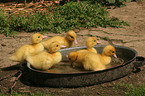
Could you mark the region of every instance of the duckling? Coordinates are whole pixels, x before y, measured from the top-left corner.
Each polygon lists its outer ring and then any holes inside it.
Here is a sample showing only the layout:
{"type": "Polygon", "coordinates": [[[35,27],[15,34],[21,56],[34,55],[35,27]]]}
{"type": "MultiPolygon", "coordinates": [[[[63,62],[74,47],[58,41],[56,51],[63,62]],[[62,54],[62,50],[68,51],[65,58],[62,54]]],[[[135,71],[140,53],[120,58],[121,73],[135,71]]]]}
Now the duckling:
{"type": "Polygon", "coordinates": [[[80,52],[85,51],[87,51],[97,53],[97,50],[94,48],[92,47],[98,43],[101,43],[94,37],[88,37],[86,41],[86,43],[87,49],[79,50],[80,52]]]}
{"type": "Polygon", "coordinates": [[[79,65],[79,66],[83,66],[85,70],[89,70],[93,71],[104,70],[106,68],[104,64],[102,64],[99,57],[96,53],[90,52],[89,51],[87,52],[88,51],[84,52],[83,52],[74,51],[70,52],[68,56],[69,62],[71,62],[71,64],[75,63],[79,65]]]}
{"type": "Polygon", "coordinates": [[[50,43],[54,41],[58,41],[61,45],[67,46],[64,48],[68,48],[72,46],[73,42],[76,44],[77,44],[76,35],[77,34],[73,31],[71,30],[67,32],[65,37],[57,36],[55,36],[49,39],[42,42],[44,46],[45,47],[49,46],[50,43]]]}
{"type": "Polygon", "coordinates": [[[43,51],[44,49],[43,45],[41,44],[42,38],[45,38],[47,36],[44,36],[38,33],[36,33],[32,35],[31,40],[32,44],[26,45],[24,45],[17,49],[15,52],[9,59],[13,61],[20,62],[25,62],[26,58],[26,56],[31,55],[35,55],[43,51]]]}
{"type": "Polygon", "coordinates": [[[58,49],[59,51],[61,46],[59,42],[55,41],[53,43],[52,41],[48,47],[47,45],[47,51],[44,51],[39,54],[32,56],[28,56],[26,59],[32,66],[33,67],[39,70],[48,71],[49,67],[50,69],[54,64],[58,64],[62,59],[62,56],[60,52],[58,52],[58,49]]]}
{"type": "Polygon", "coordinates": [[[113,57],[117,58],[115,47],[114,47],[111,45],[107,45],[107,46],[103,48],[103,50],[102,54],[98,54],[100,58],[102,63],[106,65],[110,63],[111,61],[111,57],[109,56],[115,56],[113,57]]]}

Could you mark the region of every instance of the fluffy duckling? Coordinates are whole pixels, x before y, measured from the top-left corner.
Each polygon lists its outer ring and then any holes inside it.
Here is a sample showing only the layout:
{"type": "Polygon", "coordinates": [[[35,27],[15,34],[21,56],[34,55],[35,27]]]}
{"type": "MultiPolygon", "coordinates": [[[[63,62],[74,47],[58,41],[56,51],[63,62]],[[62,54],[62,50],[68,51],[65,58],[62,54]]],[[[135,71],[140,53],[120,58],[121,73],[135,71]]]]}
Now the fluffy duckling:
{"type": "Polygon", "coordinates": [[[94,45],[96,45],[96,44],[101,42],[97,41],[98,40],[94,37],[88,37],[86,41],[86,43],[87,49],[85,50],[86,49],[80,50],[79,49],[80,52],[87,51],[97,53],[97,51],[94,47],[93,49],[94,45]]]}
{"type": "Polygon", "coordinates": [[[111,61],[111,57],[109,56],[115,56],[113,57],[117,58],[116,53],[115,47],[114,47],[111,45],[107,45],[107,46],[103,48],[103,50],[102,54],[98,54],[100,58],[102,63],[106,65],[110,63],[111,61]]]}
{"type": "Polygon", "coordinates": [[[72,46],[73,42],[76,44],[77,44],[76,35],[77,34],[73,31],[71,30],[67,32],[65,37],[57,36],[55,36],[47,40],[42,42],[45,48],[48,46],[49,46],[50,43],[54,41],[56,41],[60,43],[62,45],[67,46],[64,48],[68,48],[72,46]]]}
{"type": "Polygon", "coordinates": [[[99,56],[95,53],[91,52],[87,51],[89,52],[83,52],[74,51],[70,52],[68,56],[69,62],[71,62],[71,64],[75,63],[79,65],[79,66],[83,66],[85,70],[89,70],[96,71],[105,69],[105,65],[101,63],[99,56]]]}
{"type": "Polygon", "coordinates": [[[44,36],[38,33],[36,33],[32,35],[31,40],[32,44],[28,45],[24,45],[17,49],[14,54],[10,57],[10,60],[18,62],[24,62],[26,60],[26,56],[31,55],[35,55],[43,51],[44,49],[43,45],[41,44],[42,38],[45,38],[47,36],[44,36]]]}
{"type": "Polygon", "coordinates": [[[51,43],[50,46],[47,47],[48,51],[49,52],[45,51],[44,51],[39,54],[32,56],[28,56],[26,59],[33,67],[39,70],[43,70],[46,71],[50,68],[55,64],[59,63],[62,59],[62,56],[60,52],[58,52],[58,49],[59,51],[61,46],[59,42],[55,41],[51,43]]]}

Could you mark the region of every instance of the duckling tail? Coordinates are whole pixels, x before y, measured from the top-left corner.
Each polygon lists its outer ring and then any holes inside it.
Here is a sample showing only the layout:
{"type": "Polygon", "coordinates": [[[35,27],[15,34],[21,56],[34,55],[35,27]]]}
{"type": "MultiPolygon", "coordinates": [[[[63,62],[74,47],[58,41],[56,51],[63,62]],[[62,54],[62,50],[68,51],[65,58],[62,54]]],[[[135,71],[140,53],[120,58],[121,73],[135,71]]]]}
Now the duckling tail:
{"type": "Polygon", "coordinates": [[[14,55],[10,57],[9,56],[9,60],[17,62],[22,62],[23,60],[18,57],[14,55]]]}
{"type": "Polygon", "coordinates": [[[13,61],[17,61],[17,60],[16,56],[12,56],[8,58],[13,61]]]}

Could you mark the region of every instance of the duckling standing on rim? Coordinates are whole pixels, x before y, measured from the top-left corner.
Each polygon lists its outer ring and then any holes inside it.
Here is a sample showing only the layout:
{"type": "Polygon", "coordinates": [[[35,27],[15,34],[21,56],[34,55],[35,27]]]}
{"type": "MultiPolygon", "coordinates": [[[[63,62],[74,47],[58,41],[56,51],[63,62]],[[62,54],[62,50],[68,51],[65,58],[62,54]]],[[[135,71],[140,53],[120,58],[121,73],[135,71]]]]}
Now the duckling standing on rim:
{"type": "Polygon", "coordinates": [[[88,37],[86,41],[86,43],[87,49],[79,50],[79,52],[87,51],[97,53],[97,51],[94,47],[93,49],[94,45],[95,45],[99,43],[101,43],[94,37],[88,37]]]}
{"type": "Polygon", "coordinates": [[[115,47],[112,46],[112,45],[108,45],[104,47],[103,50],[102,54],[98,54],[100,58],[102,63],[106,65],[110,63],[111,61],[111,56],[115,56],[113,57],[117,58],[116,53],[115,47]]]}
{"type": "Polygon", "coordinates": [[[31,40],[32,44],[26,45],[24,45],[17,49],[15,52],[9,59],[13,61],[19,62],[23,63],[21,62],[25,62],[27,56],[31,55],[35,55],[45,50],[44,49],[44,48],[42,44],[41,45],[42,38],[44,38],[48,36],[44,36],[38,33],[36,33],[32,35],[31,40]]]}
{"type": "Polygon", "coordinates": [[[76,63],[83,66],[85,70],[90,70],[94,71],[103,70],[106,68],[104,64],[102,64],[102,61],[101,63],[99,56],[95,53],[87,51],[89,52],[81,52],[73,51],[71,52],[70,52],[68,56],[69,62],[71,62],[71,66],[73,63],[76,63]]]}
{"type": "Polygon", "coordinates": [[[52,41],[48,47],[47,46],[47,51],[42,52],[39,54],[33,56],[29,56],[27,57],[27,61],[35,68],[39,70],[43,70],[46,71],[50,68],[55,64],[57,64],[62,60],[62,56],[60,52],[57,51],[60,50],[61,46],[59,42],[55,41],[53,43],[52,41]]]}
{"type": "Polygon", "coordinates": [[[67,46],[63,48],[68,48],[72,46],[73,42],[76,44],[77,44],[76,36],[77,37],[75,32],[71,30],[67,32],[65,37],[57,36],[55,36],[49,39],[42,42],[42,44],[43,44],[45,48],[50,45],[51,42],[56,41],[60,43],[62,45],[67,46]]]}

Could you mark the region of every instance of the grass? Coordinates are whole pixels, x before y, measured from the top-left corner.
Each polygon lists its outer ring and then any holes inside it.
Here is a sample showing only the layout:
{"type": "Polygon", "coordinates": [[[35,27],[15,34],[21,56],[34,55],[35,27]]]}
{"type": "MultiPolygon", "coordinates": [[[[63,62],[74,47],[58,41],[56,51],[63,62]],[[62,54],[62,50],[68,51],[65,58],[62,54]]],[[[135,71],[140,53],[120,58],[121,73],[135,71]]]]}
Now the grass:
{"type": "Polygon", "coordinates": [[[145,96],[145,85],[140,85],[136,87],[132,84],[126,84],[122,83],[124,84],[120,83],[114,87],[116,88],[114,89],[118,89],[118,92],[120,90],[124,90],[125,92],[125,96],[145,96]],[[122,89],[119,89],[120,88],[122,89]]]}
{"type": "Polygon", "coordinates": [[[127,87],[126,96],[145,96],[145,85],[140,85],[139,87],[135,87],[131,84],[128,86],[127,87]]]}
{"type": "Polygon", "coordinates": [[[122,21],[117,18],[113,17],[109,18],[109,14],[105,7],[102,7],[102,5],[98,3],[92,4],[90,4],[92,3],[87,1],[83,1],[79,3],[75,2],[70,2],[65,5],[61,6],[58,6],[52,9],[47,8],[49,12],[42,13],[36,12],[32,13],[28,15],[24,15],[25,13],[17,15],[19,16],[11,15],[5,15],[0,9],[0,21],[1,19],[0,27],[0,31],[1,35],[3,33],[7,36],[14,36],[16,32],[24,31],[29,32],[35,32],[33,31],[42,32],[48,32],[60,33],[65,31],[72,30],[75,28],[79,29],[83,28],[87,28],[88,29],[92,27],[96,27],[100,26],[101,27],[105,27],[105,28],[109,26],[112,27],[119,28],[123,26],[129,26],[126,22],[122,21]]]}

